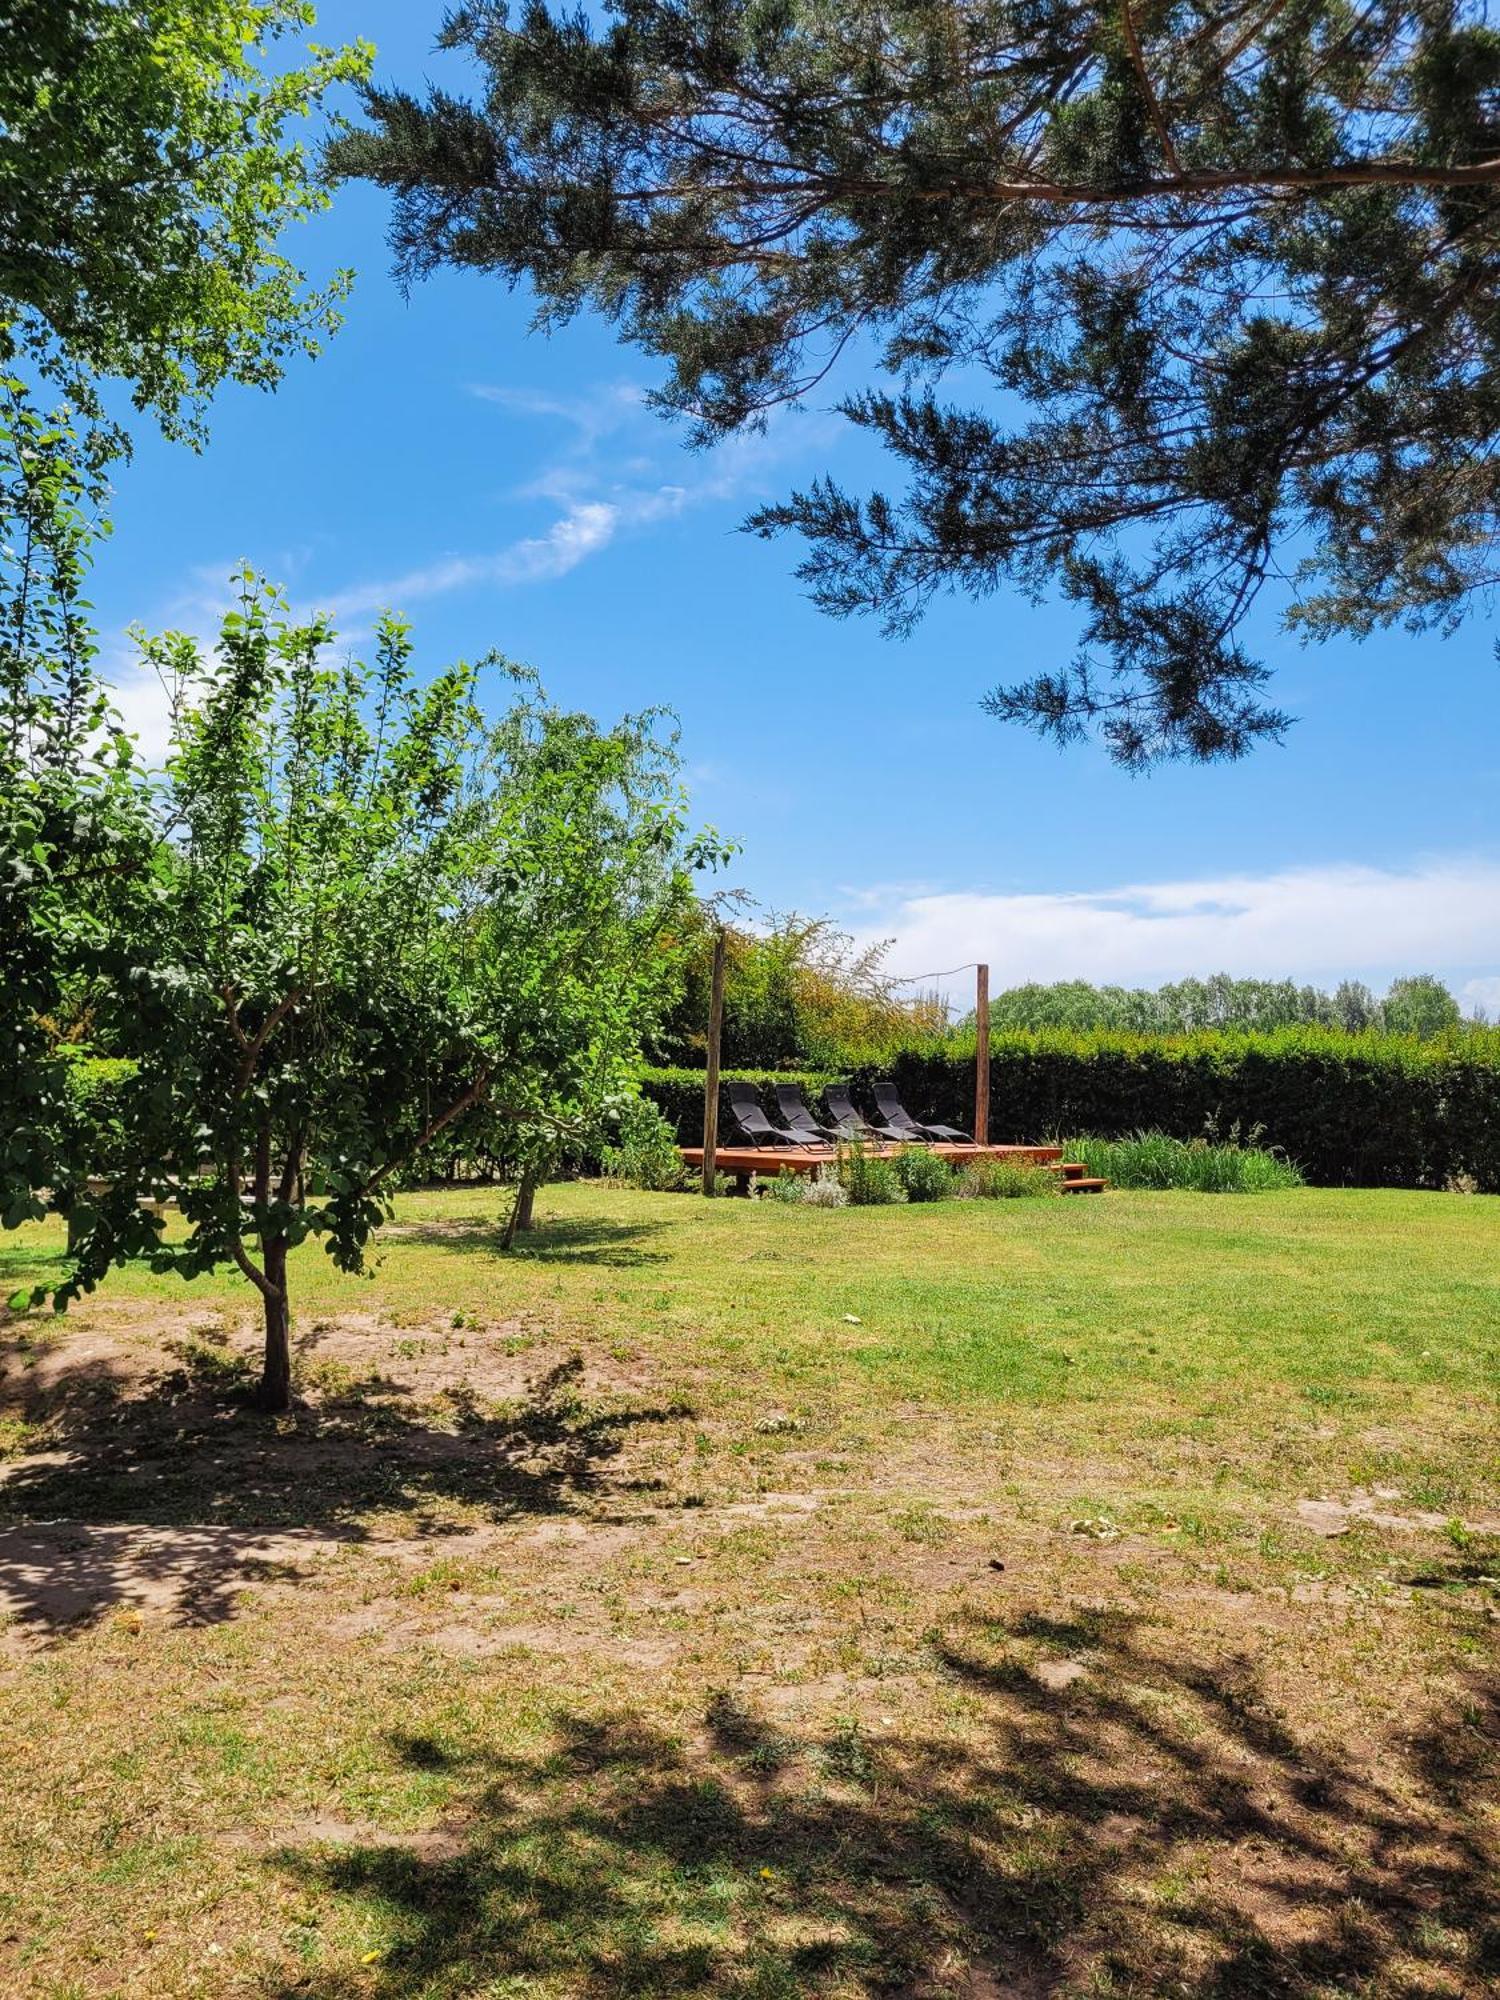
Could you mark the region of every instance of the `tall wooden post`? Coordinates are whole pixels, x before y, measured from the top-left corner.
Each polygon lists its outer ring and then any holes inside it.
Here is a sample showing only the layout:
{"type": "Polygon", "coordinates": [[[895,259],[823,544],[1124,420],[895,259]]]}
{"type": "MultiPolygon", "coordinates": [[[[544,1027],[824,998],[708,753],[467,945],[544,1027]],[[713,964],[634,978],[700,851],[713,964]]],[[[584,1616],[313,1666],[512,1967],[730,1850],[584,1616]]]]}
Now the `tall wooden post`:
{"type": "Polygon", "coordinates": [[[719,1102],[720,1055],[725,977],[726,933],[721,925],[716,931],[712,964],[704,1103],[702,1173],[702,1192],[707,1197],[714,1197],[716,1190],[716,1163],[719,1102]]]}
{"type": "Polygon", "coordinates": [[[990,1041],[989,988],[989,966],[981,963],[977,968],[976,991],[976,1061],[975,1084],[974,1137],[979,1146],[987,1146],[989,1142],[990,1041]]]}

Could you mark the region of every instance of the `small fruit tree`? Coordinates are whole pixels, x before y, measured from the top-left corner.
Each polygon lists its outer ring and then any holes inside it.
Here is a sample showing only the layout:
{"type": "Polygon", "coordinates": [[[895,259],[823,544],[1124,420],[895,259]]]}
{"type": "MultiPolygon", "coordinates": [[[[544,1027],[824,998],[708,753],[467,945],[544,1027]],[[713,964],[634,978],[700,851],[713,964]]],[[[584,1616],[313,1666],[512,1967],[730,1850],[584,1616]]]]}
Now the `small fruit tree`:
{"type": "Polygon", "coordinates": [[[78,1260],[61,1302],[131,1254],[189,1276],[232,1262],[260,1294],[265,1322],[262,1405],[284,1409],[291,1395],[289,1252],[316,1236],[340,1268],[357,1269],[397,1177],[434,1141],[471,1121],[501,1128],[515,1157],[534,1159],[626,1085],[662,974],[656,935],[682,906],[689,864],[710,852],[689,843],[674,751],[653,715],[606,728],[550,705],[530,675],[497,659],[415,680],[407,627],[388,617],[379,628],[373,667],[335,652],[327,621],[295,622],[279,598],[247,573],[209,659],[180,635],[142,642],[174,699],[173,752],[152,801],[157,836],[148,890],[137,898],[114,973],[92,997],[102,1041],[138,1065],[119,1112],[128,1164],[74,1210],[78,1260]],[[495,724],[478,704],[485,671],[508,681],[511,704],[495,724]],[[150,1204],[177,1203],[188,1227],[168,1232],[150,1204]]]}

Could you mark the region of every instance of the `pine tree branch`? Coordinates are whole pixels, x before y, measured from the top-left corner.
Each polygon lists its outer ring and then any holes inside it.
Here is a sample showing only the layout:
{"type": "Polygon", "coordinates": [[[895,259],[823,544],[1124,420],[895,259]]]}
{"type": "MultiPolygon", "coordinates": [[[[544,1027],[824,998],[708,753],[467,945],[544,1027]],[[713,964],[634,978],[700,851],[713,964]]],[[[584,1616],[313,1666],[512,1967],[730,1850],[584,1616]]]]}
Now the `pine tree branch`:
{"type": "Polygon", "coordinates": [[[1167,163],[1174,175],[1182,175],[1181,163],[1162,107],[1147,70],[1135,24],[1131,0],[1121,0],[1121,22],[1127,48],[1167,163]]]}

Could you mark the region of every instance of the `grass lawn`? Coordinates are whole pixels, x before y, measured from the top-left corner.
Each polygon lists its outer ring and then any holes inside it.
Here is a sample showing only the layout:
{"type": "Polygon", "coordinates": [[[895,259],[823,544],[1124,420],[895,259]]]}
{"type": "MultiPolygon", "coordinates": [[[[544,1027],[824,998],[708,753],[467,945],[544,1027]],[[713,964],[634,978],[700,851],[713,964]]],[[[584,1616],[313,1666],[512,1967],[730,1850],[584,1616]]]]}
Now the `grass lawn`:
{"type": "MultiPolygon", "coordinates": [[[[1497,1643],[1500,1639],[1500,1200],[1371,1191],[1211,1197],[1169,1194],[831,1212],[573,1186],[547,1190],[524,1251],[499,1254],[494,1190],[405,1197],[372,1280],[341,1279],[315,1249],[293,1260],[301,1407],[269,1422],[239,1400],[255,1337],[253,1301],[237,1277],[184,1285],[131,1270],[67,1317],[0,1322],[0,1695],[0,1990],[7,1995],[469,2000],[469,1996],[790,1996],[1481,1995],[1500,1990],[1497,1643]]],[[[0,1239],[3,1291],[56,1267],[59,1234],[34,1228],[0,1239]]]]}

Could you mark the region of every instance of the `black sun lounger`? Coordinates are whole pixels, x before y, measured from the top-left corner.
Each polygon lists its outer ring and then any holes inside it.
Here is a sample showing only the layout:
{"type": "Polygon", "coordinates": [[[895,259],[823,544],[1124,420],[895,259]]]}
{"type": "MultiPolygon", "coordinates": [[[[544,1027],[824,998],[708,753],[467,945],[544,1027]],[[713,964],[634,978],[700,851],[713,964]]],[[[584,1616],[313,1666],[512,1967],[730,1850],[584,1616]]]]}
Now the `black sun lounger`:
{"type": "Polygon", "coordinates": [[[820,1124],[806,1103],[798,1086],[791,1084],[776,1084],[773,1091],[781,1115],[790,1132],[806,1137],[821,1145],[831,1144],[839,1135],[831,1128],[820,1124]]]}
{"type": "Polygon", "coordinates": [[[824,1143],[817,1136],[788,1131],[774,1125],[765,1114],[755,1088],[746,1082],[727,1082],[724,1087],[733,1118],[753,1145],[803,1146],[824,1143]]]}
{"type": "Polygon", "coordinates": [[[877,1108],[892,1136],[918,1142],[935,1140],[953,1143],[972,1144],[972,1138],[953,1127],[938,1123],[918,1122],[907,1113],[891,1083],[875,1083],[873,1093],[877,1108]]]}
{"type": "Polygon", "coordinates": [[[877,1129],[858,1112],[846,1086],[832,1085],[825,1090],[824,1099],[837,1136],[844,1141],[879,1142],[888,1136],[877,1129]]]}

